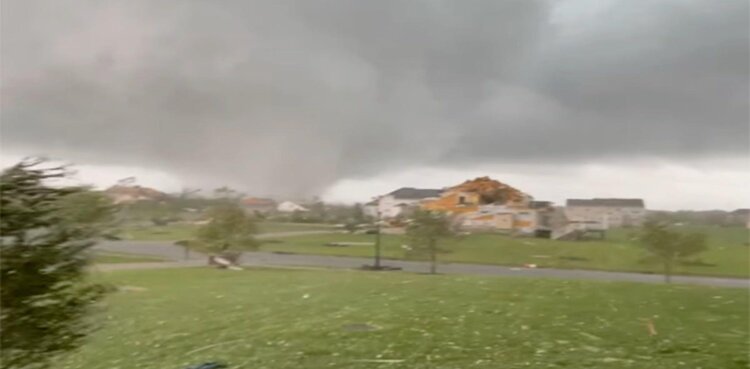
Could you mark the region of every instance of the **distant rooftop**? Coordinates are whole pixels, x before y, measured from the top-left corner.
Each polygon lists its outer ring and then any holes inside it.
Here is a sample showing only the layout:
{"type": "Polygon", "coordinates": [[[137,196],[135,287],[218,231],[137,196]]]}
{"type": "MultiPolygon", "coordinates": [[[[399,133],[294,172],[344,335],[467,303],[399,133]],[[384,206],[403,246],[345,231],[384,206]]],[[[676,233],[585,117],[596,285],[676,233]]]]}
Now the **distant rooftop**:
{"type": "Polygon", "coordinates": [[[250,198],[246,198],[241,201],[243,205],[248,206],[275,206],[276,202],[275,201],[271,199],[262,198],[248,197],[250,198]]]}
{"type": "Polygon", "coordinates": [[[408,187],[404,187],[396,190],[387,195],[392,195],[396,199],[409,199],[413,200],[439,197],[444,190],[436,189],[420,189],[408,187]]]}
{"type": "Polygon", "coordinates": [[[551,208],[554,204],[550,201],[530,201],[529,204],[529,208],[534,209],[538,209],[551,208]]]}
{"type": "Polygon", "coordinates": [[[166,197],[166,194],[154,189],[140,186],[136,185],[132,186],[118,185],[114,185],[105,190],[104,192],[111,195],[121,195],[138,196],[146,198],[159,199],[166,197]]]}
{"type": "Polygon", "coordinates": [[[645,208],[644,200],[640,199],[630,199],[608,198],[596,198],[592,199],[569,199],[565,202],[567,207],[626,207],[645,208]]]}

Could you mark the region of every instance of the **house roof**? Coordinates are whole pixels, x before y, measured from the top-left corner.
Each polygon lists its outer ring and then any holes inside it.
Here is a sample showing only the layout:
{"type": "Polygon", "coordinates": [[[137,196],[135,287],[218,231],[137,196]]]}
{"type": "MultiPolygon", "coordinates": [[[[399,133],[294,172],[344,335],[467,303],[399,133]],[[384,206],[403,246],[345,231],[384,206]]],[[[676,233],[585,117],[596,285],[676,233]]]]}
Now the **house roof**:
{"type": "Polygon", "coordinates": [[[443,191],[439,189],[421,189],[408,187],[404,187],[396,190],[388,194],[392,196],[396,199],[410,199],[414,200],[418,199],[433,198],[440,197],[440,195],[443,191]]]}
{"type": "Polygon", "coordinates": [[[630,199],[608,198],[596,198],[592,199],[569,199],[565,202],[567,207],[624,207],[645,208],[644,201],[641,199],[630,199]]]}
{"type": "Polygon", "coordinates": [[[275,206],[276,202],[275,201],[271,199],[261,198],[250,197],[242,200],[242,204],[246,206],[275,206]]]}
{"type": "Polygon", "coordinates": [[[167,196],[166,194],[157,190],[151,188],[139,186],[130,186],[116,185],[108,188],[104,192],[111,195],[127,195],[137,197],[149,198],[155,200],[161,199],[167,196]]]}
{"type": "Polygon", "coordinates": [[[486,176],[466,181],[449,189],[452,191],[471,192],[479,194],[481,204],[501,203],[518,202],[522,201],[530,196],[513,187],[486,176]]]}

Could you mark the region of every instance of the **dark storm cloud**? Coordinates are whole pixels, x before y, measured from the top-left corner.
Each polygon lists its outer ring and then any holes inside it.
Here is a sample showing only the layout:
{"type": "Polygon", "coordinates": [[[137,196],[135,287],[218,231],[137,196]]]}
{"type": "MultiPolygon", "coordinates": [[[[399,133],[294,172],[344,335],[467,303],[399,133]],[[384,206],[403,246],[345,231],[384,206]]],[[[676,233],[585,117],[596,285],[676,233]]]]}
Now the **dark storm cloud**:
{"type": "Polygon", "coordinates": [[[2,16],[3,150],[42,152],[89,163],[139,165],[167,170],[185,179],[208,178],[260,192],[287,194],[315,193],[340,178],[375,175],[380,171],[418,165],[463,165],[487,162],[536,160],[572,162],[602,157],[728,155],[746,152],[748,133],[748,6],[746,1],[618,1],[598,16],[568,24],[554,22],[554,3],[543,1],[317,1],[136,1],[4,2],[2,16]]]}

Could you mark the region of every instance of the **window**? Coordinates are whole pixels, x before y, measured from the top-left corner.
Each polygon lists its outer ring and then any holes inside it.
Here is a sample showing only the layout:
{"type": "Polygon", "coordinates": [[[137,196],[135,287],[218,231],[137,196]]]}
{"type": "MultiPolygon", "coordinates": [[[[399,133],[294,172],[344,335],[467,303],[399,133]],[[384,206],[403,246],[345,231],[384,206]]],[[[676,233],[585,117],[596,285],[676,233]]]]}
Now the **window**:
{"type": "Polygon", "coordinates": [[[466,197],[464,196],[459,196],[458,203],[460,205],[465,205],[466,203],[466,197]]]}

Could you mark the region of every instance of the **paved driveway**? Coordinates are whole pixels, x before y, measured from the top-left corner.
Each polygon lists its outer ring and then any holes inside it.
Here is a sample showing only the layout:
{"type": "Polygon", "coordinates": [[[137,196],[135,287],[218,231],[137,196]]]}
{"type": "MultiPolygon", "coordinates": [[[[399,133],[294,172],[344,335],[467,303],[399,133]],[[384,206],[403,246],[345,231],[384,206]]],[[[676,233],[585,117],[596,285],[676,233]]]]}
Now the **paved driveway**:
{"type": "MultiPolygon", "coordinates": [[[[480,275],[520,277],[535,277],[613,281],[623,281],[653,283],[663,283],[662,275],[636,273],[557,269],[535,269],[490,265],[454,263],[446,263],[439,266],[438,271],[443,274],[480,275]]],[[[287,266],[337,268],[358,268],[363,265],[373,263],[371,258],[274,253],[266,252],[246,252],[241,261],[244,266],[287,266]]],[[[167,242],[149,242],[120,241],[100,243],[95,248],[114,252],[156,256],[174,261],[170,263],[142,263],[139,268],[174,267],[205,265],[205,256],[192,252],[186,260],[183,248],[167,242]]],[[[673,276],[673,283],[680,283],[725,287],[750,288],[750,280],[744,279],[690,276],[673,276]]],[[[405,271],[422,273],[428,271],[428,264],[424,262],[396,260],[384,260],[383,265],[399,267],[405,271]]],[[[102,269],[125,269],[130,267],[122,264],[118,266],[107,267],[102,269]]],[[[283,237],[279,234],[268,234],[264,237],[283,237]]]]}

